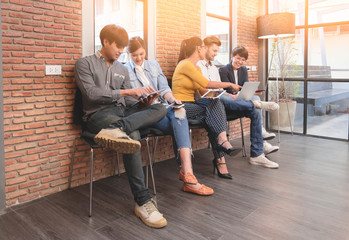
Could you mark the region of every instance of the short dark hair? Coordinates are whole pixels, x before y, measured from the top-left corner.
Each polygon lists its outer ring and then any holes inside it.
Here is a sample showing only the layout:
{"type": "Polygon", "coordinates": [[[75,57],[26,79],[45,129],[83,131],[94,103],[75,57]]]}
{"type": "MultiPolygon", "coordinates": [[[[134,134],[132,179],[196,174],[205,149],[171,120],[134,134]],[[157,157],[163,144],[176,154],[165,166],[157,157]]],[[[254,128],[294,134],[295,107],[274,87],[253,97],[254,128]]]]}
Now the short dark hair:
{"type": "Polygon", "coordinates": [[[182,60],[191,56],[195,51],[197,46],[202,46],[202,42],[201,38],[197,37],[191,37],[191,38],[183,40],[180,47],[180,55],[179,53],[178,63],[182,60]]]}
{"type": "Polygon", "coordinates": [[[102,46],[104,46],[104,39],[105,39],[110,43],[116,43],[117,47],[122,48],[127,46],[128,44],[128,39],[129,41],[128,35],[126,31],[123,27],[114,24],[111,24],[104,26],[100,33],[100,38],[102,46]]]}
{"type": "Polygon", "coordinates": [[[141,37],[137,36],[136,37],[132,37],[129,42],[128,47],[127,49],[129,53],[132,53],[136,51],[140,48],[142,48],[146,50],[146,46],[145,42],[141,37]]]}
{"type": "Polygon", "coordinates": [[[221,46],[221,42],[218,37],[211,35],[212,36],[207,36],[203,41],[206,47],[207,46],[211,46],[212,44],[216,44],[217,46],[221,46]]]}
{"type": "Polygon", "coordinates": [[[247,49],[246,49],[242,46],[238,46],[234,48],[231,53],[232,57],[235,57],[237,54],[242,57],[246,59],[247,61],[248,57],[248,53],[247,49]]]}

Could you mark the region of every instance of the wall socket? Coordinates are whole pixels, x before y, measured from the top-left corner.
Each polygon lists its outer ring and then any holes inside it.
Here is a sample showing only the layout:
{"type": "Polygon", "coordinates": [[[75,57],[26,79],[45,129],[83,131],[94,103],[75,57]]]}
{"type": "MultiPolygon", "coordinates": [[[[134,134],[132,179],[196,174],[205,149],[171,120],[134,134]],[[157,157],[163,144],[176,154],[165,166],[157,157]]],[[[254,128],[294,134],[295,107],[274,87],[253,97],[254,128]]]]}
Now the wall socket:
{"type": "Polygon", "coordinates": [[[45,68],[45,74],[48,75],[61,75],[62,73],[62,66],[60,65],[46,65],[45,68]]]}

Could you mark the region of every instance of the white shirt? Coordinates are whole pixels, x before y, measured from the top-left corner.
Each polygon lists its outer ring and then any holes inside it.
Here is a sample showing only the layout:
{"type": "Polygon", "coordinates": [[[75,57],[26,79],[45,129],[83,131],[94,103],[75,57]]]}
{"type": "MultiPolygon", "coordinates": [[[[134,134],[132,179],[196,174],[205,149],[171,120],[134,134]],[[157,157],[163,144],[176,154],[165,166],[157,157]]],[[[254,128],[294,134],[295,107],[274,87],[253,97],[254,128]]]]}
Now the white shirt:
{"type": "MultiPolygon", "coordinates": [[[[145,74],[144,69],[144,60],[141,66],[140,66],[134,63],[135,69],[137,75],[140,79],[142,83],[143,83],[145,88],[149,86],[150,85],[150,81],[149,80],[145,74]]],[[[158,103],[160,103],[159,99],[156,99],[153,103],[153,104],[158,103]]]]}
{"type": "Polygon", "coordinates": [[[234,78],[235,82],[233,83],[237,84],[238,82],[238,70],[233,70],[234,72],[234,78]]]}
{"type": "MultiPolygon", "coordinates": [[[[221,82],[221,81],[218,69],[211,61],[209,62],[208,62],[205,60],[200,60],[199,62],[198,60],[197,66],[201,67],[202,75],[210,81],[212,81],[221,82]]],[[[222,88],[219,90],[223,90],[222,88]]]]}
{"type": "Polygon", "coordinates": [[[148,79],[145,74],[144,69],[144,61],[141,66],[138,65],[134,63],[136,73],[145,87],[147,87],[151,84],[150,83],[148,79]]]}
{"type": "Polygon", "coordinates": [[[199,62],[198,60],[197,67],[198,65],[201,69],[203,76],[209,80],[210,81],[212,81],[221,82],[221,81],[218,69],[212,62],[208,62],[205,60],[200,60],[199,62]]]}

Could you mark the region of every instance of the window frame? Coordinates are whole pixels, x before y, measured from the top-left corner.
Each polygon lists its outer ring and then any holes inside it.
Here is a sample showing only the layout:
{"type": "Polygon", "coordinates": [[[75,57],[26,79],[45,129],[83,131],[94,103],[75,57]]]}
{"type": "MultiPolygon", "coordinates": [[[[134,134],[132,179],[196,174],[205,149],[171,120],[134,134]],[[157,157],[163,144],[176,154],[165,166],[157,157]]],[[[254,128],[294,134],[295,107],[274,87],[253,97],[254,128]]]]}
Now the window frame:
{"type": "Polygon", "coordinates": [[[229,0],[229,17],[227,17],[211,13],[207,11],[206,6],[206,0],[203,0],[204,6],[205,6],[204,15],[203,19],[205,19],[205,20],[201,20],[205,23],[203,28],[205,33],[205,35],[207,35],[206,31],[206,17],[216,18],[217,19],[230,22],[229,23],[229,29],[228,34],[229,32],[228,41],[228,54],[229,58],[228,61],[230,61],[230,57],[232,49],[233,43],[233,0],[229,0]]]}
{"type": "MultiPolygon", "coordinates": [[[[308,53],[309,47],[308,45],[309,41],[309,29],[323,27],[344,25],[348,25],[349,21],[334,22],[326,23],[308,24],[309,18],[308,20],[309,12],[309,0],[305,0],[305,20],[304,25],[299,25],[294,28],[301,30],[304,29],[304,74],[302,78],[285,78],[284,81],[296,81],[303,82],[304,86],[304,90],[303,103],[308,103],[308,83],[313,82],[349,82],[349,78],[320,78],[308,77],[308,59],[309,51],[308,53]]],[[[308,134],[307,133],[308,112],[308,108],[307,104],[304,104],[303,115],[303,135],[311,136],[328,139],[334,139],[344,141],[349,141],[349,135],[347,140],[343,139],[336,139],[338,138],[320,136],[308,134]]],[[[265,43],[264,47],[267,49],[265,59],[266,64],[265,65],[265,70],[267,74],[269,67],[268,61],[269,59],[269,54],[268,41],[273,41],[269,39],[265,43]]],[[[269,0],[265,0],[266,8],[266,14],[270,13],[269,12],[269,0]]],[[[268,113],[266,115],[266,121],[267,127],[269,126],[268,113]]],[[[269,77],[268,80],[274,81],[277,79],[274,77],[269,77]]],[[[265,97],[268,99],[268,90],[265,97]]]]}

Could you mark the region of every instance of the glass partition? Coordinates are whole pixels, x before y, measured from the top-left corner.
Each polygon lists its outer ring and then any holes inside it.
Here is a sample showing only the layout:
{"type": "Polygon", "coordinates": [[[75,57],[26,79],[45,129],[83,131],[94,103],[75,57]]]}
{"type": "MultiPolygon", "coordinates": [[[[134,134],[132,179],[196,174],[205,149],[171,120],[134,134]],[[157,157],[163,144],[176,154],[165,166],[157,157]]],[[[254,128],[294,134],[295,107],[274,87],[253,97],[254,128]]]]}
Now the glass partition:
{"type": "Polygon", "coordinates": [[[291,132],[291,127],[293,128],[293,132],[303,133],[303,129],[304,95],[304,82],[298,81],[285,81],[285,86],[282,81],[268,81],[268,100],[276,102],[277,94],[279,97],[279,107],[280,105],[279,113],[280,115],[278,116],[278,111],[272,112],[268,114],[269,120],[269,129],[274,130],[278,130],[278,119],[279,116],[280,129],[282,131],[291,132]]]}
{"type": "Polygon", "coordinates": [[[308,134],[343,139],[349,139],[349,82],[308,82],[308,107],[307,118],[308,134]]]}
{"type": "Polygon", "coordinates": [[[308,66],[308,77],[311,78],[327,79],[330,78],[349,78],[349,25],[336,25],[332,26],[329,26],[309,29],[308,66]]]}

